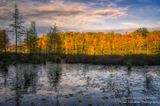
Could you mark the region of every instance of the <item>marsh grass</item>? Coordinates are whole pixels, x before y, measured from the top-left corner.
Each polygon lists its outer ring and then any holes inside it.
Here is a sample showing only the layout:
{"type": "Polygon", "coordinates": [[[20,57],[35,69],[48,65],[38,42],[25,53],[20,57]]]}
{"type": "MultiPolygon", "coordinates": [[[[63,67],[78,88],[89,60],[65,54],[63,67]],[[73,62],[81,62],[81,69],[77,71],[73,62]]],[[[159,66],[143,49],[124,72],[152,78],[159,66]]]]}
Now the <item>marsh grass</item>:
{"type": "Polygon", "coordinates": [[[55,63],[59,63],[63,60],[65,60],[66,63],[78,63],[91,64],[95,64],[112,65],[125,65],[129,67],[129,68],[132,66],[138,65],[142,66],[147,65],[160,65],[160,55],[123,55],[125,56],[117,55],[95,55],[97,56],[91,55],[60,55],[52,54],[48,56],[45,55],[47,54],[20,54],[22,53],[17,54],[13,53],[9,53],[3,54],[1,52],[0,57],[0,65],[1,67],[4,66],[11,64],[18,63],[28,63],[37,64],[46,63],[46,61],[54,62],[55,63]]]}

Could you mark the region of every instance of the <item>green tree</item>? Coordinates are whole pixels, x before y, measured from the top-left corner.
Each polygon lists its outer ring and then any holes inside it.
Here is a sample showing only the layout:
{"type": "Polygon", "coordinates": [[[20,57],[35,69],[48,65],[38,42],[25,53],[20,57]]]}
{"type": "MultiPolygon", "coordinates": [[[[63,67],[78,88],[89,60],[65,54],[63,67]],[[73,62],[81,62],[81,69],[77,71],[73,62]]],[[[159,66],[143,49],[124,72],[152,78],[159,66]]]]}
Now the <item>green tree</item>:
{"type": "Polygon", "coordinates": [[[46,36],[48,37],[47,48],[48,56],[50,53],[54,53],[52,52],[59,54],[61,53],[61,44],[60,39],[57,33],[57,27],[55,24],[54,27],[50,29],[50,31],[48,35],[46,36]]]}
{"type": "Polygon", "coordinates": [[[146,37],[147,36],[149,32],[147,28],[140,28],[138,29],[134,32],[141,33],[143,37],[146,37]]]}
{"type": "Polygon", "coordinates": [[[29,30],[28,29],[26,37],[25,42],[30,53],[36,53],[38,50],[37,43],[38,39],[36,31],[36,27],[35,22],[31,22],[31,26],[29,30]]]}

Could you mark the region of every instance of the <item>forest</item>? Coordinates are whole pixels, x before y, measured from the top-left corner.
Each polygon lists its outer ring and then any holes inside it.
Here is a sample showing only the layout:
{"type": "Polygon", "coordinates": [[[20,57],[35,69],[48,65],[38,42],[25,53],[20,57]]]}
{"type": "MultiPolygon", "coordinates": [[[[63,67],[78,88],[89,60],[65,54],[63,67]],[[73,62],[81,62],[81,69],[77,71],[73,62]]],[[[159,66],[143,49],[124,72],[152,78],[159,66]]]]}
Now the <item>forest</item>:
{"type": "MultiPolygon", "coordinates": [[[[36,35],[28,35],[26,40],[20,44],[18,44],[18,52],[23,53],[50,53],[54,54],[58,53],[63,54],[73,54],[77,55],[81,54],[88,55],[120,55],[141,54],[148,54],[146,55],[155,54],[159,54],[160,52],[160,31],[146,32],[144,35],[143,32],[137,31],[141,29],[139,29],[134,32],[122,34],[113,32],[108,33],[98,32],[97,33],[93,32],[65,32],[51,33],[45,34],[40,37],[36,35]]],[[[14,52],[15,50],[15,45],[8,44],[8,38],[4,30],[0,31],[0,35],[1,51],[14,52]]]]}
{"type": "Polygon", "coordinates": [[[45,53],[45,51],[50,50],[50,52],[53,53],[72,54],[76,54],[95,55],[120,55],[139,54],[156,54],[160,53],[160,32],[157,31],[151,32],[146,33],[146,35],[143,35],[143,33],[137,31],[137,32],[122,34],[112,32],[110,33],[106,33],[106,34],[102,32],[95,33],[89,32],[79,33],[81,32],[70,32],[62,33],[60,32],[55,35],[50,34],[44,35],[40,38],[36,40],[38,41],[36,43],[34,42],[36,47],[40,49],[40,53],[45,53]],[[50,49],[50,45],[51,45],[51,49],[50,49]],[[52,37],[53,35],[53,39],[52,37]]]}

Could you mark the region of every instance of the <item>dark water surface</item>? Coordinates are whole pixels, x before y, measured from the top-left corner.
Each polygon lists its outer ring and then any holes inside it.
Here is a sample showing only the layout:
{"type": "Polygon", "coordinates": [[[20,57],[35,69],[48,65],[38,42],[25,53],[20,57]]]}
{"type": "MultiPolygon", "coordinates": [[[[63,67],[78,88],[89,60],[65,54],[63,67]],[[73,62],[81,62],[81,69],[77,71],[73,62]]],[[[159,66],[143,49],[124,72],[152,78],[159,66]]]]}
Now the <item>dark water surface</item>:
{"type": "Polygon", "coordinates": [[[130,70],[123,66],[110,66],[98,65],[76,64],[56,64],[48,63],[44,65],[20,64],[15,66],[10,66],[5,69],[0,69],[0,106],[160,106],[160,66],[154,66],[134,67],[130,70]]]}

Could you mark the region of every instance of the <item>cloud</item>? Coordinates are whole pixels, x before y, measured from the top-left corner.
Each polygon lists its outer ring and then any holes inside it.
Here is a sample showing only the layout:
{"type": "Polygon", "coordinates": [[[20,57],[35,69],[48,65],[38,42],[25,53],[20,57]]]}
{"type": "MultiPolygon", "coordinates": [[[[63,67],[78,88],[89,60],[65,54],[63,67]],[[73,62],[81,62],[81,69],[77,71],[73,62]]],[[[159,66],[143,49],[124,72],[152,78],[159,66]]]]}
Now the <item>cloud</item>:
{"type": "Polygon", "coordinates": [[[131,26],[139,26],[140,24],[132,22],[123,22],[120,24],[124,25],[131,26]]]}
{"type": "Polygon", "coordinates": [[[117,17],[126,16],[127,14],[125,10],[123,9],[124,10],[120,9],[103,9],[99,10],[94,11],[94,13],[92,14],[97,15],[108,16],[109,15],[113,17],[117,17]]]}
{"type": "MultiPolygon", "coordinates": [[[[88,29],[92,28],[93,25],[98,24],[104,23],[107,19],[112,18],[116,18],[123,17],[127,15],[127,9],[125,8],[107,8],[109,7],[103,8],[98,8],[92,7],[84,3],[67,1],[67,2],[63,0],[51,0],[48,2],[39,1],[35,0],[36,1],[30,0],[27,2],[22,0],[18,2],[18,6],[20,11],[24,17],[25,20],[27,21],[26,24],[29,24],[29,21],[36,21],[38,26],[41,27],[49,27],[55,24],[56,23],[58,27],[65,29],[88,29]]],[[[9,2],[7,3],[6,3],[5,7],[3,6],[0,7],[0,10],[4,10],[2,11],[0,11],[0,20],[5,20],[3,21],[9,20],[10,15],[11,17],[11,13],[13,10],[14,4],[13,2],[9,2]]]]}
{"type": "Polygon", "coordinates": [[[9,0],[4,0],[0,1],[0,20],[5,20],[5,21],[10,19],[10,15],[12,11],[12,9],[11,9],[13,4],[11,2],[13,1],[9,0]]]}
{"type": "Polygon", "coordinates": [[[122,28],[139,28],[143,27],[150,28],[155,28],[160,26],[160,22],[158,20],[156,23],[142,22],[137,23],[139,22],[135,23],[137,22],[123,22],[119,23],[124,27],[122,28]]]}
{"type": "Polygon", "coordinates": [[[31,17],[40,17],[42,16],[44,18],[43,16],[49,16],[47,15],[56,17],[61,16],[71,16],[85,13],[86,7],[77,5],[78,4],[71,5],[71,4],[55,3],[48,3],[46,4],[36,4],[38,5],[29,4],[27,5],[30,5],[30,8],[26,10],[25,9],[23,5],[20,6],[22,7],[20,7],[24,14],[25,15],[31,17]]]}

